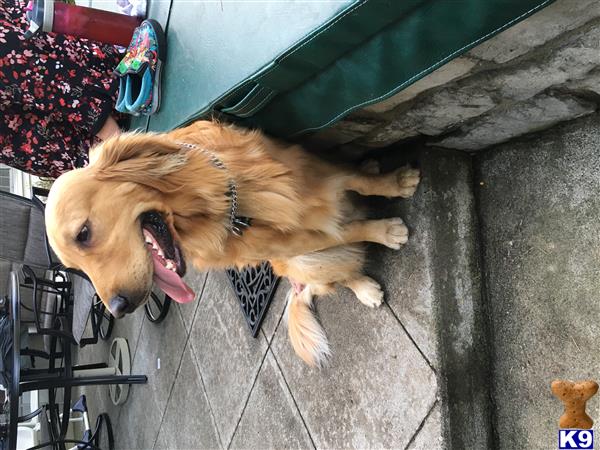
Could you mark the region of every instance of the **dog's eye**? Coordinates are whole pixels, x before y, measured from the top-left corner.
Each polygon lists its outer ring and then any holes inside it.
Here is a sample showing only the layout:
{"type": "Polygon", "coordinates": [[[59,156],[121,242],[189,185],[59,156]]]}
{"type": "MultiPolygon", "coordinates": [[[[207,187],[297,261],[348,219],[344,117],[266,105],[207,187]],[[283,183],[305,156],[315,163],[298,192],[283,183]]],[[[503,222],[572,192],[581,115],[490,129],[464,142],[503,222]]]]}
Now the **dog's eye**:
{"type": "Polygon", "coordinates": [[[81,229],[76,237],[76,240],[80,243],[86,243],[89,241],[91,234],[88,225],[84,225],[81,229]]]}

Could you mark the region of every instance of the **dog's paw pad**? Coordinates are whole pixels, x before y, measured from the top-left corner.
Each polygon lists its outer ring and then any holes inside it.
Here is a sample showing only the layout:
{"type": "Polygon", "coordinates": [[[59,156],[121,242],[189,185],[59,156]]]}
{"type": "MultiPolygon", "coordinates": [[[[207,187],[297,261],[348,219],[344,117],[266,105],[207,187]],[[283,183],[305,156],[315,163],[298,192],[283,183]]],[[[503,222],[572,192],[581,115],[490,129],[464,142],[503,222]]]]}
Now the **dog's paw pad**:
{"type": "Polygon", "coordinates": [[[366,277],[363,279],[354,286],[354,291],[357,297],[361,303],[369,307],[373,308],[377,307],[381,305],[383,301],[383,292],[379,284],[371,278],[366,277]]]}
{"type": "Polygon", "coordinates": [[[420,181],[420,170],[406,166],[399,169],[395,172],[398,185],[398,195],[404,198],[408,198],[414,195],[420,181]]]}
{"type": "Polygon", "coordinates": [[[386,229],[385,236],[385,241],[381,243],[391,248],[398,250],[403,245],[407,243],[409,234],[409,230],[404,223],[401,218],[393,218],[391,219],[386,219],[385,222],[386,229]]]}

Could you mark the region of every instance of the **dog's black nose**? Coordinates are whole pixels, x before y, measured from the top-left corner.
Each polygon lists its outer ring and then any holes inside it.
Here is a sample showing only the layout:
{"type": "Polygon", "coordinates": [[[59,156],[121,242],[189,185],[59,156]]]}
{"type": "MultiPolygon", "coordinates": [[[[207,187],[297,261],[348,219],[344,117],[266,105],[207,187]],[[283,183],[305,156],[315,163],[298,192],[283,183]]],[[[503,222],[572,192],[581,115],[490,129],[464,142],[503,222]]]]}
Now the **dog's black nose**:
{"type": "Polygon", "coordinates": [[[119,295],[109,300],[109,309],[112,315],[116,318],[120,318],[124,316],[128,312],[130,312],[130,305],[129,301],[124,297],[119,295]]]}

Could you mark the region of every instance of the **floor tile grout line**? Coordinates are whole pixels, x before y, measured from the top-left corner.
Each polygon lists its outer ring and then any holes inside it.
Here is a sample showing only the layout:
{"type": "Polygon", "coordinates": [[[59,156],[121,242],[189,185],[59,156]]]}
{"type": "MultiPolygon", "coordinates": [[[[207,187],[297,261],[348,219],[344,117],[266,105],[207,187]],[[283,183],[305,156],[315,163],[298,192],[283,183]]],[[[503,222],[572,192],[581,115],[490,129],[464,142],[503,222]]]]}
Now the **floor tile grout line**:
{"type": "Polygon", "coordinates": [[[267,347],[265,351],[260,364],[257,371],[251,387],[249,391],[245,402],[231,437],[230,441],[227,446],[227,450],[229,450],[233,441],[235,437],[240,424],[245,412],[250,399],[250,397],[254,389],[259,376],[262,370],[265,361],[269,351],[269,343],[266,338],[267,347]]]}
{"type": "Polygon", "coordinates": [[[153,445],[151,449],[155,449],[166,414],[166,409],[167,411],[174,390],[175,384],[178,378],[180,373],[184,355],[185,355],[185,351],[189,340],[189,335],[184,345],[183,349],[177,369],[175,373],[175,376],[172,383],[170,388],[168,397],[161,415],[161,418],[153,445]]]}
{"type": "Polygon", "coordinates": [[[202,387],[204,395],[208,404],[209,410],[217,436],[221,448],[225,448],[223,444],[223,440],[219,429],[214,411],[212,407],[206,386],[203,379],[202,372],[199,365],[194,347],[193,342],[190,342],[190,347],[194,361],[193,362],[200,376],[200,380],[202,387]]]}
{"type": "MultiPolygon", "coordinates": [[[[193,343],[194,342],[190,342],[190,346],[195,366],[199,374],[202,387],[209,409],[221,448],[225,448],[213,409],[203,377],[201,368],[197,358],[193,343]]],[[[192,340],[191,339],[193,324],[195,323],[196,317],[200,308],[200,304],[203,298],[209,276],[212,271],[207,271],[204,277],[204,279],[198,300],[198,304],[194,311],[191,322],[190,329],[188,335],[188,341],[192,340]]]]}
{"type": "Polygon", "coordinates": [[[270,351],[281,375],[283,379],[289,394],[297,410],[303,424],[308,435],[312,445],[315,450],[317,448],[309,428],[304,418],[296,400],[293,394],[288,382],[276,356],[274,351],[269,346],[269,351],[270,351]]]}
{"type": "MultiPolygon", "coordinates": [[[[165,406],[162,412],[157,434],[156,435],[152,448],[155,449],[157,444],[160,433],[169,404],[172,397],[173,391],[178,377],[181,370],[182,363],[186,348],[190,339],[191,333],[191,325],[188,333],[186,329],[186,339],[184,344],[183,349],[176,372],[175,371],[175,376],[171,385],[165,406]]],[[[178,315],[181,321],[185,329],[185,324],[181,315],[178,315]]],[[[203,285],[200,296],[201,297],[204,292],[204,285],[203,285]]],[[[194,320],[196,314],[194,312],[194,320]]],[[[138,342],[139,344],[139,337],[138,342]]],[[[137,345],[136,350],[137,352],[137,345]]]]}
{"type": "MultiPolygon", "coordinates": [[[[397,315],[389,303],[384,302],[390,311],[392,315],[400,325],[408,337],[427,364],[437,377],[437,371],[431,362],[424,353],[414,339],[401,320],[397,315]]],[[[285,314],[287,307],[287,303],[283,311],[278,323],[273,333],[272,340],[277,332],[285,314]]],[[[270,348],[271,342],[267,339],[270,348]]]]}
{"type": "MultiPolygon", "coordinates": [[[[286,298],[286,303],[274,329],[270,341],[267,337],[267,341],[269,348],[271,348],[271,344],[277,333],[279,329],[281,322],[282,322],[287,310],[288,305],[287,304],[287,295],[286,298]]],[[[264,330],[260,329],[263,333],[264,335],[264,330]]]]}
{"type": "Polygon", "coordinates": [[[187,329],[185,321],[183,315],[183,313],[179,307],[177,309],[179,313],[179,315],[183,323],[186,328],[186,334],[190,334],[191,333],[193,324],[195,319],[196,313],[199,307],[200,303],[200,301],[204,292],[204,287],[205,287],[209,272],[205,272],[203,280],[200,290],[200,294],[198,296],[198,300],[197,300],[189,327],[189,330],[187,329]]]}
{"type": "MultiPolygon", "coordinates": [[[[316,445],[308,426],[301,412],[297,402],[293,394],[277,358],[272,350],[272,343],[279,329],[287,308],[287,304],[286,304],[273,333],[271,340],[267,339],[268,347],[268,351],[270,351],[276,363],[292,399],[294,403],[313,446],[316,450],[316,445]]],[[[392,309],[390,305],[386,303],[386,304],[393,316],[398,322],[413,344],[435,375],[437,376],[437,372],[429,360],[424,354],[402,322],[392,309]]],[[[438,402],[437,398],[433,405],[430,409],[414,435],[409,442],[407,446],[414,440],[416,435],[421,429],[435,406],[438,402]]],[[[265,335],[264,329],[260,331],[265,335]]]]}
{"type": "MultiPolygon", "coordinates": [[[[184,326],[186,332],[186,336],[190,334],[191,332],[191,323],[189,329],[188,328],[186,325],[183,315],[183,314],[180,307],[177,307],[176,310],[178,311],[178,315],[182,322],[184,326]]],[[[198,306],[197,304],[195,309],[194,307],[194,313],[197,306],[198,306]]]]}
{"type": "Polygon", "coordinates": [[[423,428],[426,422],[431,415],[433,411],[438,403],[438,399],[436,397],[436,399],[431,407],[421,422],[419,426],[405,447],[404,450],[408,450],[410,446],[416,439],[419,434],[423,428]]]}
{"type": "MultiPolygon", "coordinates": [[[[279,318],[276,326],[273,332],[270,341],[267,337],[268,348],[267,351],[271,353],[285,384],[290,396],[292,399],[304,426],[308,436],[314,449],[316,449],[316,445],[304,418],[301,412],[297,402],[294,396],[277,358],[273,349],[272,344],[282,322],[287,310],[287,302],[279,318]]],[[[260,331],[265,335],[264,329],[260,331]]]]}
{"type": "MultiPolygon", "coordinates": [[[[221,448],[225,448],[213,409],[203,377],[201,368],[197,358],[193,343],[194,342],[190,342],[190,347],[192,351],[194,362],[200,376],[203,392],[206,398],[217,435],[221,448]]],[[[194,311],[191,322],[190,329],[188,335],[188,341],[191,340],[192,329],[202,300],[211,271],[207,271],[204,277],[204,279],[198,300],[198,305],[194,311]]]]}
{"type": "Polygon", "coordinates": [[[435,375],[437,375],[437,371],[436,369],[417,343],[402,321],[390,305],[386,302],[384,302],[387,306],[393,316],[397,321],[407,335],[409,339],[423,358],[435,375]]]}
{"type": "Polygon", "coordinates": [[[145,312],[144,314],[144,318],[143,318],[138,331],[137,336],[136,342],[134,350],[133,355],[131,358],[131,367],[132,365],[132,368],[135,361],[135,357],[136,357],[139,344],[142,331],[145,324],[147,320],[146,319],[145,312]]]}
{"type": "MultiPolygon", "coordinates": [[[[188,338],[191,334],[194,323],[196,319],[197,313],[200,307],[200,304],[202,300],[210,271],[207,271],[205,275],[204,279],[200,293],[198,297],[197,305],[192,316],[188,333],[187,332],[188,338]]],[[[183,322],[183,317],[183,316],[181,313],[181,317],[183,322]]],[[[184,323],[184,328],[185,326],[185,322],[182,323],[184,323]]]]}
{"type": "Polygon", "coordinates": [[[270,340],[267,337],[267,341],[269,345],[269,349],[271,346],[271,344],[274,339],[280,327],[280,325],[286,313],[287,307],[287,303],[283,310],[272,333],[270,340]]]}

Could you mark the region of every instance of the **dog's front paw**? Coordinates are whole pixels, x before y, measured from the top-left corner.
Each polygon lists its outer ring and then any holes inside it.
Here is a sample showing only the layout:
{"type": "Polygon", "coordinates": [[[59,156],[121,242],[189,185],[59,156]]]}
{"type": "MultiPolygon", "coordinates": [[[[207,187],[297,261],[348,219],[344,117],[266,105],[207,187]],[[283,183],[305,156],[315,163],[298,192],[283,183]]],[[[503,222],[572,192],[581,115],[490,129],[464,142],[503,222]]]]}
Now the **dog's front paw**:
{"type": "Polygon", "coordinates": [[[405,198],[408,198],[413,196],[417,188],[420,181],[420,170],[406,166],[398,169],[394,172],[396,178],[398,189],[397,196],[405,198]]]}
{"type": "Polygon", "coordinates": [[[383,301],[383,292],[379,283],[369,277],[366,276],[354,282],[351,287],[360,302],[365,305],[372,308],[380,306],[383,301]]]}
{"type": "Polygon", "coordinates": [[[390,248],[397,250],[408,241],[409,231],[401,218],[393,218],[389,219],[385,219],[380,222],[384,229],[381,244],[385,245],[390,248]]]}

